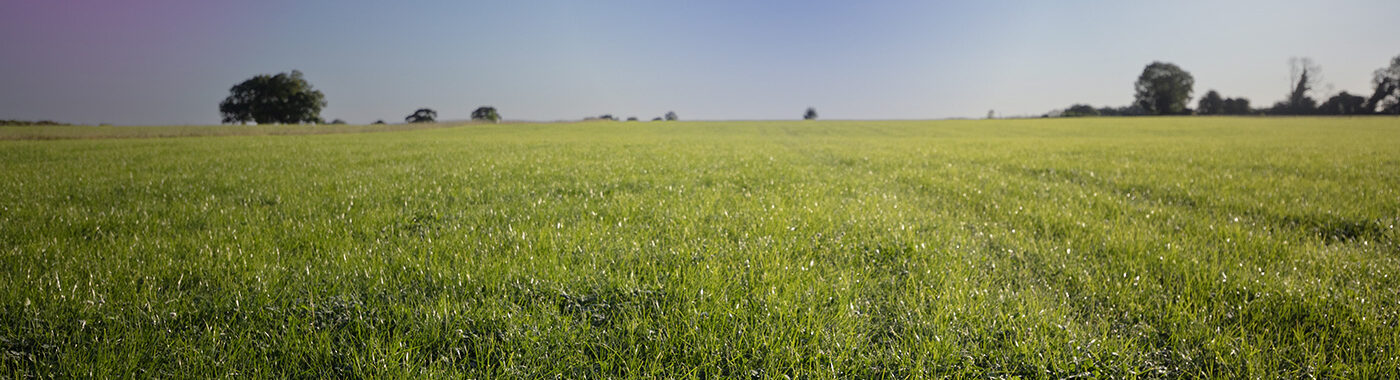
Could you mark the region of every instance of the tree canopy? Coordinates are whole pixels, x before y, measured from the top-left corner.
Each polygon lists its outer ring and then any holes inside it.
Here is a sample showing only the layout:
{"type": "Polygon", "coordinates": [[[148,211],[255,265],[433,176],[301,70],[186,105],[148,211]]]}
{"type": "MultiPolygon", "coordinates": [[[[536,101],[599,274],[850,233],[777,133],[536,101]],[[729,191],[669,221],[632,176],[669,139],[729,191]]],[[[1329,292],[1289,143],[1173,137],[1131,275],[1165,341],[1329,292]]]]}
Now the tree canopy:
{"type": "Polygon", "coordinates": [[[1174,64],[1161,62],[1154,62],[1146,66],[1135,84],[1136,95],[1135,99],[1137,104],[1149,114],[1158,115],[1167,115],[1184,114],[1187,110],[1187,104],[1193,91],[1194,79],[1190,74],[1174,64]]]}
{"type": "Polygon", "coordinates": [[[1374,91],[1372,96],[1362,105],[1367,112],[1375,112],[1383,114],[1395,114],[1400,115],[1400,54],[1391,59],[1390,66],[1376,70],[1373,80],[1374,91]]]}
{"type": "Polygon", "coordinates": [[[327,104],[323,93],[313,88],[300,71],[294,70],[290,73],[281,73],[274,75],[259,75],[233,86],[228,97],[219,104],[223,123],[242,123],[255,122],[259,124],[278,123],[321,123],[320,112],[327,104]]]}
{"type": "Polygon", "coordinates": [[[670,121],[674,121],[678,120],[678,118],[677,114],[673,111],[668,111],[664,116],[665,120],[670,121]]]}
{"type": "Polygon", "coordinates": [[[499,122],[500,117],[496,109],[491,106],[483,106],[474,110],[471,117],[474,120],[482,121],[499,122]]]}
{"type": "Polygon", "coordinates": [[[428,108],[421,108],[405,118],[405,121],[411,123],[430,123],[435,122],[437,116],[437,112],[428,108]]]}
{"type": "Polygon", "coordinates": [[[1353,115],[1369,113],[1371,112],[1362,108],[1367,99],[1360,96],[1350,94],[1344,91],[1330,98],[1317,108],[1318,113],[1326,115],[1353,115]]]}
{"type": "Polygon", "coordinates": [[[817,113],[815,109],[811,107],[810,107],[806,109],[806,110],[803,117],[805,120],[816,120],[818,117],[817,113]]]}
{"type": "Polygon", "coordinates": [[[1222,106],[1222,113],[1229,115],[1245,115],[1251,113],[1250,101],[1246,98],[1241,97],[1239,98],[1228,98],[1223,101],[1222,106]]]}
{"type": "Polygon", "coordinates": [[[1218,115],[1224,113],[1225,100],[1215,90],[1211,90],[1198,101],[1196,112],[1200,115],[1218,115]]]}

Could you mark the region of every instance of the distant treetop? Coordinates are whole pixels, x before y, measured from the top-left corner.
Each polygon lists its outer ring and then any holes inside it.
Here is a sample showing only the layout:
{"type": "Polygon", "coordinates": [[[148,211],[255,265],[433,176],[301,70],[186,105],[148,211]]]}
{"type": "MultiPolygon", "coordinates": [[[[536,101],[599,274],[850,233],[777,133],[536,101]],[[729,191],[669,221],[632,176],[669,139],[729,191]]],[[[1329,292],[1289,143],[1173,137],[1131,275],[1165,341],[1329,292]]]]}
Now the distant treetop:
{"type": "Polygon", "coordinates": [[[1158,115],[1174,115],[1187,113],[1187,104],[1193,91],[1194,79],[1189,73],[1172,63],[1154,62],[1146,66],[1135,84],[1135,103],[1149,114],[1158,115]]]}
{"type": "Polygon", "coordinates": [[[274,75],[259,75],[233,86],[228,97],[219,104],[223,123],[242,123],[255,122],[259,124],[280,123],[317,123],[322,121],[319,115],[322,108],[327,105],[323,94],[306,81],[300,71],[294,70],[289,74],[284,72],[274,75]]]}

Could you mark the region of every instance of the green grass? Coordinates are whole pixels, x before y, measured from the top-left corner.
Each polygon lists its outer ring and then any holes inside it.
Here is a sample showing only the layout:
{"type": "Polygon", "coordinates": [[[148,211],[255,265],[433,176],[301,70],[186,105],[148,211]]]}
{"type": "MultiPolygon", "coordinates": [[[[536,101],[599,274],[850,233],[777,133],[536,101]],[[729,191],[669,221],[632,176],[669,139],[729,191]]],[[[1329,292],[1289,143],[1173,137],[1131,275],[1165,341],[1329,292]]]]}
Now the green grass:
{"type": "Polygon", "coordinates": [[[1393,377],[1400,366],[1400,232],[1400,120],[1393,118],[1213,118],[1194,117],[967,121],[676,122],[489,125],[365,134],[0,142],[0,377],[222,377],[287,378],[410,377],[715,378],[1097,377],[1348,378],[1393,377]]]}

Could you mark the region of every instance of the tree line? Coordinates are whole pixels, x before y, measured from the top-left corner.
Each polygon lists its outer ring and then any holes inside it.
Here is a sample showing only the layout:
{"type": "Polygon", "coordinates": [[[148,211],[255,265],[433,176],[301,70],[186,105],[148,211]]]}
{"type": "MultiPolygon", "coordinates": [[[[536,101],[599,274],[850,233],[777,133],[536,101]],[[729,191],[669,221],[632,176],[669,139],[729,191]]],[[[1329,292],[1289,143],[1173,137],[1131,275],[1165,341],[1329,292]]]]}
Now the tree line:
{"type": "Polygon", "coordinates": [[[1319,83],[1320,67],[1307,58],[1297,58],[1290,61],[1290,91],[1286,98],[1266,108],[1252,108],[1248,99],[1242,97],[1228,98],[1212,89],[1199,99],[1194,109],[1189,106],[1195,80],[1190,73],[1171,63],[1154,62],[1146,66],[1136,82],[1134,102],[1130,106],[1096,108],[1086,104],[1077,104],[1042,116],[1049,117],[1176,115],[1400,115],[1400,56],[1393,57],[1388,66],[1376,70],[1372,77],[1372,93],[1368,98],[1342,91],[1319,104],[1311,95],[1319,83]]]}
{"type": "MultiPolygon", "coordinates": [[[[313,88],[300,71],[294,69],[291,73],[265,74],[256,76],[237,84],[230,89],[230,94],[219,105],[223,123],[247,123],[270,124],[274,123],[291,124],[309,123],[316,124],[346,124],[341,118],[327,122],[320,115],[322,109],[328,104],[322,92],[313,88]]],[[[404,118],[407,123],[430,123],[436,121],[437,112],[429,108],[420,108],[404,118]]],[[[478,121],[499,122],[501,116],[493,106],[481,106],[472,112],[472,120],[478,121]]],[[[373,124],[385,124],[383,120],[378,120],[373,124]]]]}
{"type": "MultiPolygon", "coordinates": [[[[1078,104],[1043,115],[1049,117],[1176,115],[1400,115],[1400,56],[1396,56],[1384,67],[1373,72],[1371,96],[1365,97],[1343,91],[1320,103],[1311,96],[1318,84],[1320,67],[1307,58],[1295,59],[1290,62],[1291,74],[1290,92],[1285,99],[1265,108],[1253,108],[1249,99],[1241,97],[1225,97],[1213,89],[1200,98],[1192,109],[1189,104],[1195,85],[1192,75],[1177,65],[1166,62],[1152,62],[1146,66],[1134,84],[1135,94],[1133,103],[1124,107],[1095,107],[1085,104],[1078,104]]],[[[258,75],[233,86],[228,97],[218,104],[223,123],[287,123],[344,124],[343,120],[337,119],[327,122],[320,116],[321,110],[328,104],[322,92],[313,88],[300,71],[294,70],[288,73],[258,75]]],[[[404,118],[407,123],[436,122],[438,112],[429,108],[420,108],[404,118]]],[[[481,106],[471,113],[473,121],[499,122],[501,116],[493,106],[481,106]]],[[[674,121],[680,119],[673,110],[652,121],[674,121]]],[[[817,118],[816,109],[808,107],[802,118],[811,121],[817,118]]],[[[610,113],[595,117],[585,117],[584,120],[619,120],[610,113]]],[[[627,121],[640,120],[634,116],[627,121]]],[[[994,117],[994,112],[989,112],[988,117],[994,117]]],[[[374,124],[384,124],[383,119],[374,124]]]]}

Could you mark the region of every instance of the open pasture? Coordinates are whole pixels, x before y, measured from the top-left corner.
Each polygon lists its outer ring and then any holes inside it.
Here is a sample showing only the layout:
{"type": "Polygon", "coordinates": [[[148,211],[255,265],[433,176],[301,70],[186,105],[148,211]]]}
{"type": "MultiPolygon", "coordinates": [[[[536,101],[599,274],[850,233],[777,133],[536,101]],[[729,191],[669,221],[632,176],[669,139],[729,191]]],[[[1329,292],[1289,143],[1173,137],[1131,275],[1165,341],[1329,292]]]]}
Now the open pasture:
{"type": "Polygon", "coordinates": [[[715,378],[1098,377],[1390,377],[1400,365],[1400,232],[1400,123],[1393,118],[1167,118],[1021,120],[750,122],[613,122],[493,125],[349,134],[0,142],[0,378],[31,376],[329,378],[406,376],[715,378]]]}

